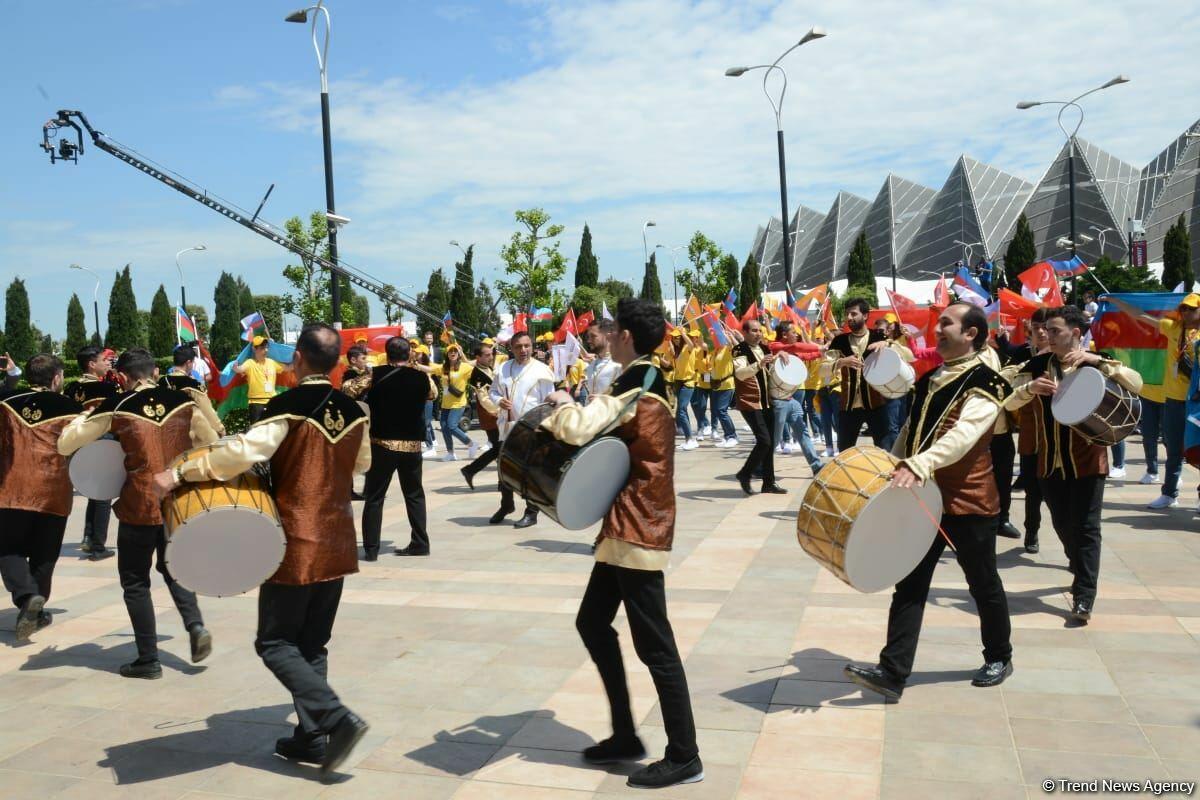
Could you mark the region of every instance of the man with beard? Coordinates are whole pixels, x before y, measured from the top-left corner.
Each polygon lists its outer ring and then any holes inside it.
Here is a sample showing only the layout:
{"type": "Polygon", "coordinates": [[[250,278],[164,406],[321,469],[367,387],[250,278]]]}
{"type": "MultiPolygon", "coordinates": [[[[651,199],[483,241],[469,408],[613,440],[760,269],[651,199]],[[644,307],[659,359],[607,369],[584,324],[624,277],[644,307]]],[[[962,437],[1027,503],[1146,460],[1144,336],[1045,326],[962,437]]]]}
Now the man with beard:
{"type": "Polygon", "coordinates": [[[460,470],[469,487],[473,490],[473,478],[498,457],[500,444],[497,418],[483,406],[482,399],[490,390],[495,378],[495,354],[493,345],[484,343],[477,348],[472,372],[468,379],[468,386],[474,391],[477,403],[476,408],[480,429],[485,432],[489,446],[470,463],[460,470]]]}
{"type": "Polygon", "coordinates": [[[748,320],[743,325],[743,340],[734,347],[734,365],[735,392],[737,407],[754,436],[755,442],[743,466],[735,476],[746,495],[754,494],[750,481],[757,470],[762,470],[762,492],[776,494],[786,493],[775,481],[773,452],[774,448],[773,433],[774,418],[768,383],[769,370],[777,356],[766,351],[762,348],[763,330],[758,320],[748,320]]]}
{"type": "Polygon", "coordinates": [[[845,320],[850,329],[835,336],[828,347],[826,359],[839,374],[841,383],[841,403],[838,416],[838,449],[842,451],[854,446],[865,421],[875,445],[890,450],[892,441],[885,399],[865,382],[863,375],[863,361],[870,350],[885,347],[896,349],[906,361],[912,361],[912,353],[902,344],[891,342],[881,330],[868,330],[866,324],[869,307],[865,300],[854,298],[845,305],[845,320]]]}

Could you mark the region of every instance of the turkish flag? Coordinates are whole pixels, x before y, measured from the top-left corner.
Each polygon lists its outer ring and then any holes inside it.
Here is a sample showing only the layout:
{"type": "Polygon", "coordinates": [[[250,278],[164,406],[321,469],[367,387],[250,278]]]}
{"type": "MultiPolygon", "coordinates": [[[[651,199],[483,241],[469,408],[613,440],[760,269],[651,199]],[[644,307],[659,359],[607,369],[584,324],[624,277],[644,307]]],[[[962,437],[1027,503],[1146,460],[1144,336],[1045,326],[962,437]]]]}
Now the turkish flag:
{"type": "Polygon", "coordinates": [[[590,309],[576,318],[576,325],[578,329],[578,333],[581,334],[585,332],[595,320],[594,314],[590,309]]]}
{"type": "Polygon", "coordinates": [[[565,315],[561,324],[555,334],[555,339],[556,343],[565,343],[568,332],[574,336],[578,336],[577,323],[573,309],[569,309],[565,315]]]}
{"type": "Polygon", "coordinates": [[[1026,298],[1039,300],[1048,307],[1060,307],[1065,304],[1061,293],[1058,279],[1050,263],[1044,261],[1038,263],[1021,273],[1018,277],[1024,289],[1022,293],[1026,298]]]}

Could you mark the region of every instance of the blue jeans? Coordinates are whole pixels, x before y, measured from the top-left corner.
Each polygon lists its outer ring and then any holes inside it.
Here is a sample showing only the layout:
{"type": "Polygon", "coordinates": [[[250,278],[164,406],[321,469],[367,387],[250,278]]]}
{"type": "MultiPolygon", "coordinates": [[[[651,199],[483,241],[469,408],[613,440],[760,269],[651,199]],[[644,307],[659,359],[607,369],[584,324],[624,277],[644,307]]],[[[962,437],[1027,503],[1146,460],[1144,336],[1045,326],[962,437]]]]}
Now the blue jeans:
{"type": "Polygon", "coordinates": [[[735,426],[728,411],[733,399],[734,390],[727,390],[711,391],[712,415],[715,426],[719,422],[725,439],[733,439],[737,436],[735,426]]]}
{"type": "Polygon", "coordinates": [[[1158,475],[1158,444],[1160,437],[1164,404],[1141,398],[1142,413],[1140,423],[1145,461],[1145,470],[1147,474],[1158,475]]]}
{"type": "Polygon", "coordinates": [[[460,428],[460,422],[465,411],[465,407],[450,409],[440,409],[440,422],[442,433],[448,452],[452,453],[454,449],[453,443],[455,439],[465,445],[470,445],[470,437],[460,428]]]}
{"type": "Polygon", "coordinates": [[[1121,441],[1111,447],[1111,460],[1113,468],[1124,468],[1125,464],[1125,460],[1126,448],[1125,441],[1121,441]]]}
{"type": "Polygon", "coordinates": [[[905,420],[906,403],[904,398],[888,399],[885,403],[888,421],[888,436],[885,444],[879,445],[889,451],[897,438],[905,420]]]}
{"type": "Polygon", "coordinates": [[[1186,416],[1186,401],[1166,399],[1161,420],[1161,429],[1167,452],[1167,457],[1162,494],[1172,497],[1178,497],[1178,486],[1182,470],[1186,416]]]}
{"type": "Polygon", "coordinates": [[[805,417],[810,429],[811,435],[818,438],[822,435],[822,430],[818,416],[815,409],[815,404],[816,390],[805,390],[800,390],[803,394],[803,405],[805,417]]]}
{"type": "Polygon", "coordinates": [[[815,471],[821,466],[820,458],[817,454],[807,428],[804,414],[802,401],[794,397],[784,400],[772,400],[774,411],[774,440],[781,443],[784,430],[790,430],[793,439],[799,441],[803,453],[811,468],[815,471]]]}
{"type": "Polygon", "coordinates": [[[433,446],[435,442],[433,423],[433,401],[427,401],[424,406],[425,440],[427,447],[433,446]]]}
{"type": "Polygon", "coordinates": [[[704,388],[696,387],[693,391],[690,405],[693,413],[696,419],[698,429],[703,429],[709,425],[707,410],[709,403],[710,390],[704,388]]]}
{"type": "Polygon", "coordinates": [[[832,452],[835,448],[834,434],[838,421],[838,396],[828,388],[823,388],[817,391],[821,401],[820,422],[826,449],[832,452]]]}
{"type": "Polygon", "coordinates": [[[677,396],[677,413],[676,422],[683,435],[685,440],[693,438],[692,430],[690,424],[689,413],[694,387],[690,387],[685,385],[681,385],[676,388],[677,396]]]}

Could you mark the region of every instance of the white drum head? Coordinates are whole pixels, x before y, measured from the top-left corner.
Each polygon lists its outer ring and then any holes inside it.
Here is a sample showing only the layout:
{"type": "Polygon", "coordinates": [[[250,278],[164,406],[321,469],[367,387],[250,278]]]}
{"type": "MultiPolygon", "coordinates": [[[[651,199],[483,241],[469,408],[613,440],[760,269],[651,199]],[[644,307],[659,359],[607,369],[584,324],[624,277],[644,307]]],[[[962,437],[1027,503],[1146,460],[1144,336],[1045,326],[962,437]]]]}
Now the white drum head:
{"type": "Polygon", "coordinates": [[[896,351],[888,348],[881,348],[868,356],[864,361],[863,375],[868,384],[875,386],[884,386],[901,374],[905,362],[896,351]]]}
{"type": "Polygon", "coordinates": [[[793,354],[787,354],[788,358],[786,364],[779,356],[773,363],[773,367],[776,377],[781,383],[791,386],[800,386],[808,379],[807,365],[797,356],[793,354]]]}
{"type": "Polygon", "coordinates": [[[869,501],[856,518],[846,543],[844,568],[851,585],[862,592],[874,592],[891,587],[910,574],[925,556],[935,536],[942,509],[941,495],[935,483],[930,479],[923,486],[915,487],[915,491],[928,510],[927,514],[910,490],[889,487],[869,501]]]}
{"type": "Polygon", "coordinates": [[[241,594],[258,587],[277,570],[284,557],[286,542],[282,529],[274,519],[249,508],[218,508],[191,518],[172,533],[165,551],[165,560],[172,576],[187,589],[201,595],[219,597],[241,594]]]}
{"type": "Polygon", "coordinates": [[[1071,426],[1081,422],[1094,412],[1103,400],[1106,389],[1106,379],[1100,371],[1090,366],[1084,366],[1065,376],[1060,383],[1051,401],[1052,416],[1062,425],[1071,426]]]}
{"type": "Polygon", "coordinates": [[[616,496],[626,485],[629,475],[629,453],[625,443],[614,437],[603,437],[582,448],[575,456],[562,479],[558,490],[556,509],[559,523],[568,530],[580,530],[600,521],[610,509],[616,496]]]}
{"type": "Polygon", "coordinates": [[[70,459],[68,468],[70,479],[78,492],[91,500],[110,501],[118,498],[126,480],[126,471],[124,465],[124,452],[119,442],[112,439],[101,439],[79,449],[70,459]]]}

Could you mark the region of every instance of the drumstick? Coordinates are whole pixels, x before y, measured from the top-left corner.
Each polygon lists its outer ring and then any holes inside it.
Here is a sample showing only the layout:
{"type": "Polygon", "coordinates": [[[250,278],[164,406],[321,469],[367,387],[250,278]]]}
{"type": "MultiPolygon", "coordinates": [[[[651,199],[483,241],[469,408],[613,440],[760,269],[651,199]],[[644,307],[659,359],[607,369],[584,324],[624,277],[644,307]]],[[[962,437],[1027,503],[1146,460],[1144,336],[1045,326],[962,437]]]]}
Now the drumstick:
{"type": "Polygon", "coordinates": [[[938,531],[945,540],[952,552],[957,553],[956,549],[951,541],[949,536],[940,525],[940,520],[936,519],[921,498],[916,492],[914,487],[909,487],[918,504],[930,520],[936,526],[938,531]]]}

